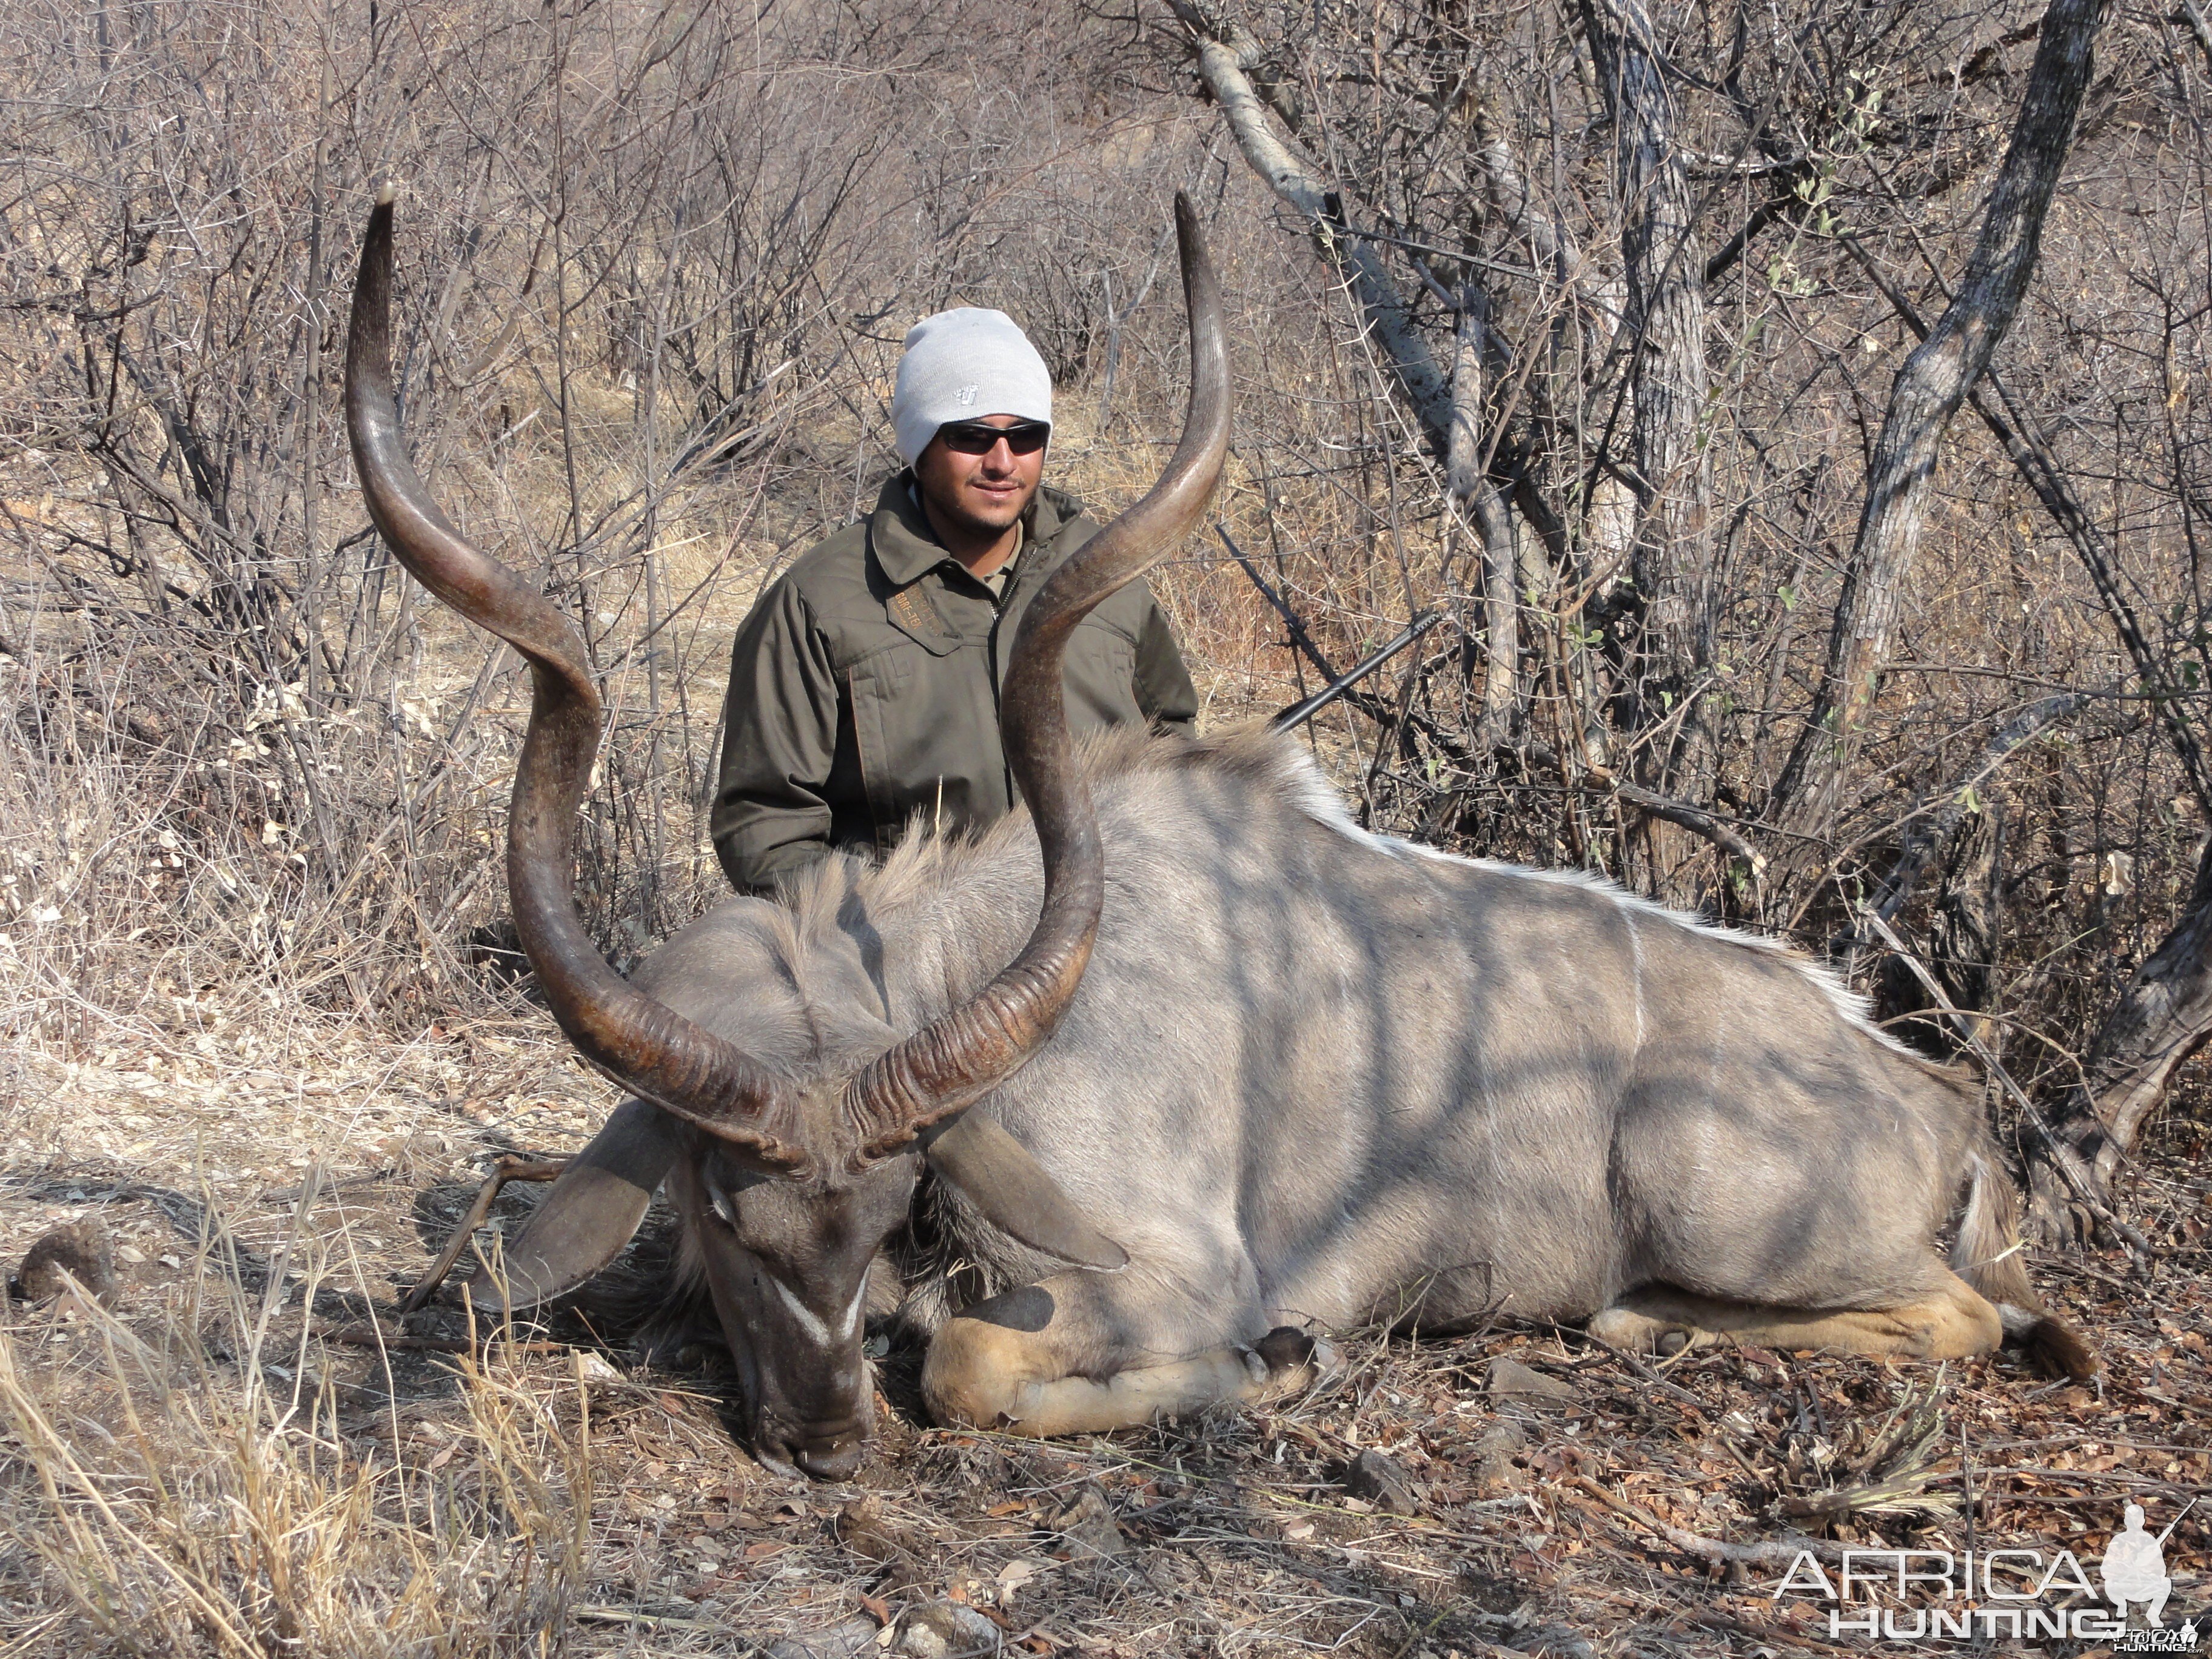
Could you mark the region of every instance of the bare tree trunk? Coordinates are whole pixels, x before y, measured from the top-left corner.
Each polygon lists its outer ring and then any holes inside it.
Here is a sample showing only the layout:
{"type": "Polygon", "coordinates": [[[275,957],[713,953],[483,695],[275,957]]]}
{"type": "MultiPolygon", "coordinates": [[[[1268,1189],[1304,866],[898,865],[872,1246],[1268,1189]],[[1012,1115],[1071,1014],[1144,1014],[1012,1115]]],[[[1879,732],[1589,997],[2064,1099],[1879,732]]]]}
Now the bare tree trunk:
{"type": "MultiPolygon", "coordinates": [[[[1705,349],[1704,255],[1696,234],[1696,207],[1677,143],[1674,101],[1661,69],[1661,50],[1644,0],[1585,0],[1585,15],[1613,112],[1627,295],[1625,324],[1631,342],[1632,448],[1637,511],[1631,566],[1635,601],[1632,637],[1625,641],[1626,724],[1637,732],[1667,727],[1668,738],[1645,750],[1640,769],[1650,786],[1692,805],[1710,801],[1717,764],[1713,734],[1693,699],[1712,654],[1713,544],[1710,532],[1711,474],[1705,441],[1710,386],[1705,349]]],[[[1675,902],[1698,896],[1683,868],[1698,846],[1674,822],[1650,817],[1644,830],[1651,890],[1675,902]]]]}
{"type": "Polygon", "coordinates": [[[1974,1017],[1990,1010],[1995,998],[2002,915],[2001,882],[2006,823],[2002,806],[1993,799],[1972,812],[1962,811],[1944,859],[1942,884],[1929,929],[1925,963],[1966,1024],[1957,1036],[1948,1021],[1926,1015],[1929,1000],[1911,966],[1894,955],[1884,957],[1878,969],[1875,1000],[1878,1013],[1893,1033],[1947,1059],[1960,1051],[1960,1035],[1990,1041],[1987,1020],[1974,1017]],[[1923,1017],[1902,1022],[1899,1017],[1916,1012],[1923,1017]]]}
{"type": "MultiPolygon", "coordinates": [[[[1449,458],[1452,418],[1450,383],[1373,243],[1346,228],[1340,198],[1324,173],[1272,130],[1265,102],[1247,70],[1258,46],[1240,27],[1218,22],[1196,0],[1170,0],[1170,9],[1188,30],[1200,80],[1219,106],[1246,163],[1279,199],[1309,220],[1322,255],[1342,273],[1365,328],[1389,360],[1390,368],[1436,454],[1449,458]]],[[[1489,446],[1492,473],[1529,526],[1563,562],[1567,556],[1566,528],[1522,469],[1522,447],[1501,437],[1489,446]]]]}
{"type": "MultiPolygon", "coordinates": [[[[1501,113],[1504,103],[1494,76],[1478,68],[1474,125],[1489,211],[1522,246],[1533,268],[1550,286],[1542,307],[1550,313],[1544,343],[1530,341],[1526,349],[1545,353],[1550,361],[1526,381],[1533,418],[1556,434],[1565,434],[1577,424],[1560,413],[1580,404],[1584,392],[1572,369],[1595,319],[1617,319],[1626,313],[1626,287],[1617,272],[1603,276],[1588,264],[1570,230],[1536,201],[1501,113]]],[[[1511,499],[1535,533],[1521,550],[1516,592],[1524,596],[1545,592],[1553,573],[1544,562],[1548,552],[1561,574],[1571,574],[1575,564],[1569,550],[1578,539],[1587,571],[1626,571],[1634,536],[1634,505],[1629,492],[1612,469],[1600,469],[1591,485],[1577,538],[1552,537],[1532,508],[1540,505],[1535,479],[1522,476],[1511,499]]],[[[1559,652],[1559,671],[1580,727],[1578,749],[1601,765],[1611,756],[1610,733],[1598,714],[1605,701],[1596,653],[1580,647],[1559,652]]],[[[1543,653],[1558,644],[1557,632],[1540,626],[1528,617],[1529,644],[1543,653]]],[[[1569,458],[1571,471],[1579,475],[1589,459],[1576,443],[1569,458]]],[[[1486,530],[1486,545],[1495,550],[1497,544],[1486,530]]]]}
{"type": "MultiPolygon", "coordinates": [[[[2151,707],[2163,726],[2199,805],[2212,817],[2212,777],[2190,719],[2185,699],[2177,695],[2166,663],[2154,652],[2134,607],[2121,587],[2116,552],[2079,497],[2048,444],[2038,439],[2003,377],[1992,368],[1968,396],[1972,405],[2082,561],[2145,687],[2152,694],[2151,707]]],[[[1908,327],[1923,341],[1929,329],[1910,301],[1891,284],[1855,238],[1842,241],[1908,327]]]]}
{"type": "Polygon", "coordinates": [[[1483,348],[1487,308],[1479,289],[1462,292],[1454,353],[1451,386],[1452,421],[1447,454],[1447,485],[1452,497],[1465,505],[1480,542],[1486,668],[1478,728],[1478,746],[1485,750],[1506,741],[1519,721],[1519,586],[1515,537],[1504,500],[1485,470],[1482,438],[1484,403],[1483,348]]]}
{"type": "Polygon", "coordinates": [[[2086,1075],[2053,1118],[2051,1129],[2057,1144],[2030,1147],[2030,1213],[2035,1231],[2047,1242],[2086,1238],[2093,1225],[2074,1204],[2071,1189],[2056,1165],[2069,1160],[2100,1199],[2108,1195],[2112,1172],[2135,1150],[2145,1125],[2164,1097],[2174,1071],[2212,1036],[2212,842],[2208,844],[2179,922],[2141,969],[2098,1031],[2085,1064],[2086,1075]]]}
{"type": "MultiPolygon", "coordinates": [[[[1632,568],[1642,606],[1643,698],[1659,690],[1677,697],[1711,657],[1712,544],[1709,530],[1711,475],[1702,436],[1710,391],[1705,347],[1704,258],[1694,225],[1695,206],[1674,137],[1673,101],[1662,76],[1651,21],[1639,0],[1605,0],[1615,27],[1612,74],[1620,191],[1627,216],[1622,250],[1628,285],[1627,327],[1632,337],[1632,443],[1639,515],[1632,568]]],[[[1676,787],[1676,795],[1703,799],[1695,788],[1676,787]]]]}
{"type": "Polygon", "coordinates": [[[1769,817],[1817,832],[1837,808],[1836,789],[1855,760],[1899,614],[1902,587],[1914,560],[1942,438],[2008,331],[2036,266],[2042,229],[2070,143],[2103,15],[2102,0],[2053,0],[2045,17],[2012,141],[1991,196],[1979,239],[1951,305],[1898,375],[1872,463],[1858,532],[1848,562],[1821,684],[1770,803],[1769,817]]]}

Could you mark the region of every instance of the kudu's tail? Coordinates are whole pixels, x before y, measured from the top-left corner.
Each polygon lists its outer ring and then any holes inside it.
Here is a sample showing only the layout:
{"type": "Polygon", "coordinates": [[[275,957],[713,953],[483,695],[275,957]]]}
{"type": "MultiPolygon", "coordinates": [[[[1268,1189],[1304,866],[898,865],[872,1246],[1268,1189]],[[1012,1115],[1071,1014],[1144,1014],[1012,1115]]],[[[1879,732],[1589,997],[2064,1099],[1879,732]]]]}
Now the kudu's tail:
{"type": "Polygon", "coordinates": [[[2098,1372],[2100,1364],[2083,1337],[2064,1321],[2050,1313],[2033,1287],[2025,1264],[2017,1192],[1990,1148],[1973,1152],[1969,1194],[1952,1254],[1953,1269],[1999,1310],[2008,1342],[2022,1349],[2033,1364],[2048,1375],[2085,1380],[2098,1372]]]}

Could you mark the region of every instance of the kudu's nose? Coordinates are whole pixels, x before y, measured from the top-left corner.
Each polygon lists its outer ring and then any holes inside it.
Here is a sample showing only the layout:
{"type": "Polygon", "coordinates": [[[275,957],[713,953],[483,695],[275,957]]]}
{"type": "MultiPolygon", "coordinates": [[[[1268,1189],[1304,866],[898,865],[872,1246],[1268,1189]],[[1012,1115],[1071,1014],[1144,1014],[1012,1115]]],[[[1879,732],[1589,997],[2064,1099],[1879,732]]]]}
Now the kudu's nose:
{"type": "Polygon", "coordinates": [[[835,1480],[848,1479],[860,1464],[872,1426],[872,1412],[846,1413],[833,1408],[818,1418],[810,1418],[804,1413],[763,1411],[756,1420],[752,1447],[759,1460],[788,1473],[792,1468],[818,1480],[835,1480]]]}
{"type": "Polygon", "coordinates": [[[793,1462],[808,1476],[826,1480],[840,1480],[848,1478],[859,1467],[865,1451],[865,1431],[856,1426],[845,1431],[817,1437],[794,1437],[788,1448],[793,1462]]]}

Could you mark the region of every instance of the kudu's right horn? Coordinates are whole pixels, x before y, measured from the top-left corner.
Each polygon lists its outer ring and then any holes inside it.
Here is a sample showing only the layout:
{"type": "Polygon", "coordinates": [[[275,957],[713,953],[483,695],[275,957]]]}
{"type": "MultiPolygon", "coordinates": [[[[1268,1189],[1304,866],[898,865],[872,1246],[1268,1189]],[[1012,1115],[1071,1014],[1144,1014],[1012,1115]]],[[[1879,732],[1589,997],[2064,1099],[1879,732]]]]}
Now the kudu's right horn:
{"type": "Polygon", "coordinates": [[[634,988],[613,972],[588,938],[574,905],[570,841],[601,731],[601,706],[577,632],[543,595],[465,540],[432,501],[408,459],[391,377],[389,314],[393,259],[392,186],[385,186],[368,222],[351,310],[344,398],[348,430],[369,515],[394,554],[438,599],[514,647],[532,665],[534,697],[511,801],[507,849],[510,902],[520,940],[559,1025],[582,1056],[623,1087],[717,1136],[772,1173],[799,1176],[812,1170],[793,1085],[739,1048],[634,988]]]}
{"type": "Polygon", "coordinates": [[[1219,290],[1194,208],[1179,191],[1175,207],[1191,338],[1191,392],[1181,441],[1153,489],[1060,567],[1026,610],[1012,656],[1002,704],[1002,737],[1008,761],[1036,825],[1045,871],[1041,916],[1022,951],[975,995],[891,1048],[847,1085],[842,1109],[857,1142],[851,1162],[860,1168],[896,1152],[1005,1081],[1042,1047],[1072,1000],[1089,959],[1103,901],[1103,860],[1089,792],[1075,764],[1063,703],[1063,655],[1072,630],[1092,608],[1149,568],[1195,526],[1224,467],[1230,430],[1230,386],[1219,290]]]}

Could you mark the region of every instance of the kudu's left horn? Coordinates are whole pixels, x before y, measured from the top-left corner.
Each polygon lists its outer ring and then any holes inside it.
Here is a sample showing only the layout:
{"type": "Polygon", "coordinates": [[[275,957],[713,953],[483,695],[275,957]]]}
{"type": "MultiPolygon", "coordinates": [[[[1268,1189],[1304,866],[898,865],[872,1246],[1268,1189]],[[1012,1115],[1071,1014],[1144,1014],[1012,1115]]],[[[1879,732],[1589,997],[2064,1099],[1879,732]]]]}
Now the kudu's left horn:
{"type": "Polygon", "coordinates": [[[570,838],[601,731],[601,707],[578,633],[544,596],[468,542],[433,502],[408,459],[391,377],[389,316],[393,263],[392,186],[384,186],[368,222],[351,311],[344,398],[349,434],[370,517],[395,555],[438,599],[513,646],[532,665],[534,697],[511,801],[507,848],[510,902],[522,945],[562,1031],[589,1061],[625,1088],[708,1131],[776,1174],[800,1176],[812,1170],[793,1085],[739,1048],[632,988],[612,971],[591,941],[574,906],[570,838]]]}

